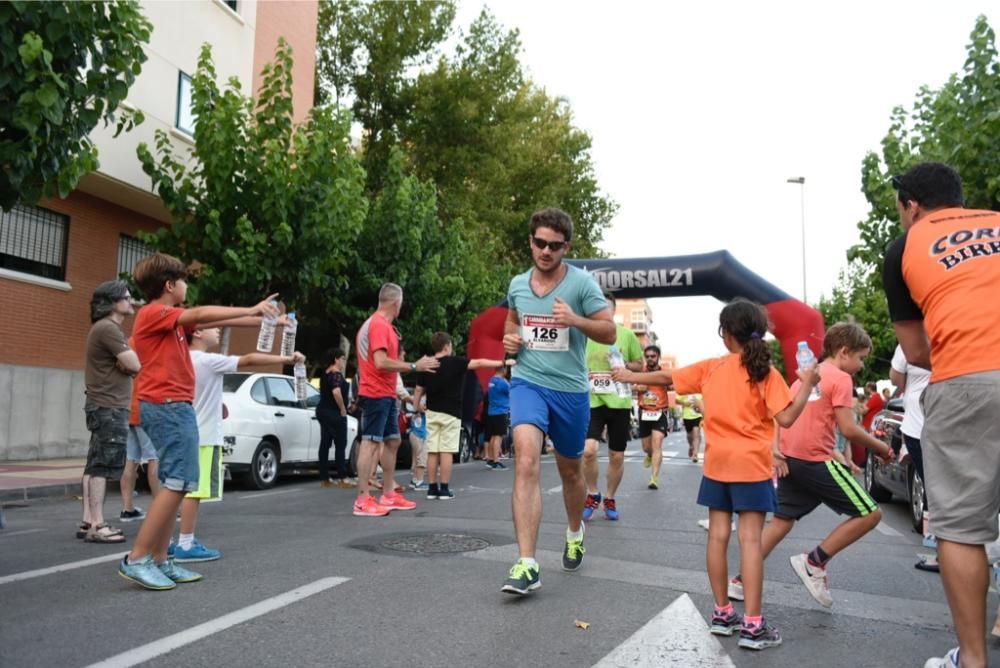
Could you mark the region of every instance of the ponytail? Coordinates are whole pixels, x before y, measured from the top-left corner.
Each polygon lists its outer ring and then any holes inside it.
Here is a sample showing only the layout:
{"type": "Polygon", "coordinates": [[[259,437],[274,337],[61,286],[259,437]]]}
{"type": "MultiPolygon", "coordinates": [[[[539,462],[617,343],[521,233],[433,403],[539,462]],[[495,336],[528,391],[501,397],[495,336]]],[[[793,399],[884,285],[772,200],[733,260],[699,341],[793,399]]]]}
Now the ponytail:
{"type": "Polygon", "coordinates": [[[753,337],[743,344],[741,359],[742,364],[747,371],[752,382],[759,383],[766,379],[770,373],[771,365],[771,349],[767,342],[758,337],[753,337]]]}

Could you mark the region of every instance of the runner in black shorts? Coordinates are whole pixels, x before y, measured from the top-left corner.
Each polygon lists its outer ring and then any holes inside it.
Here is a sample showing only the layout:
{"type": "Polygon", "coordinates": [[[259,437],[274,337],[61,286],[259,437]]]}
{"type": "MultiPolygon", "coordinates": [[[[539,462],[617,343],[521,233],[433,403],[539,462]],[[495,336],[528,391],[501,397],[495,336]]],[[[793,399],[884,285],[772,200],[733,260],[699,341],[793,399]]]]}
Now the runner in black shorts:
{"type": "MultiPolygon", "coordinates": [[[[669,432],[669,395],[666,386],[658,385],[636,386],[639,397],[639,434],[645,454],[644,467],[652,468],[650,481],[647,486],[650,489],[658,489],[658,479],[662,462],[662,444],[665,437],[669,432]]],[[[643,350],[646,371],[660,370],[660,348],[655,345],[649,345],[643,350]]]]}
{"type": "Polygon", "coordinates": [[[683,407],[682,418],[689,446],[689,456],[693,462],[697,462],[700,455],[702,436],[701,426],[703,418],[701,411],[702,407],[702,396],[697,394],[678,397],[678,403],[683,407]]]}

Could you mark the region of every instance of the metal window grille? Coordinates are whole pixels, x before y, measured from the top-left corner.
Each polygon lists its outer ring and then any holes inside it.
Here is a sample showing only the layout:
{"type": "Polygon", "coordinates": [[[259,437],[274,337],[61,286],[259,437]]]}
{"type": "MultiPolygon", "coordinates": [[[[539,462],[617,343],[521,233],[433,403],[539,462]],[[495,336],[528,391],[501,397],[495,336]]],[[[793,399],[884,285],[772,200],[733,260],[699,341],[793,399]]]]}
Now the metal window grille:
{"type": "Polygon", "coordinates": [[[122,234],[120,238],[118,253],[118,275],[126,274],[131,275],[137,263],[153,253],[152,249],[146,244],[137,238],[122,234]]]}
{"type": "Polygon", "coordinates": [[[16,204],[9,212],[0,212],[0,267],[61,281],[65,279],[66,258],[69,217],[59,213],[39,207],[16,204]]]}

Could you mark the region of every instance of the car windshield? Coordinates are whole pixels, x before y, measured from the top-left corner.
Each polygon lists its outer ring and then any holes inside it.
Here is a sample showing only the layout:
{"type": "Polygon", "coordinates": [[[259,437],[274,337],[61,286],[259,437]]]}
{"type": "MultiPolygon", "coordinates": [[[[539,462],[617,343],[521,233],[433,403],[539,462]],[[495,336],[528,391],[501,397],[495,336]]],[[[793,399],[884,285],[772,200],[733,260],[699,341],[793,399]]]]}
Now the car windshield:
{"type": "Polygon", "coordinates": [[[250,374],[240,374],[225,374],[223,378],[223,392],[228,393],[236,392],[241,386],[250,376],[250,374]]]}

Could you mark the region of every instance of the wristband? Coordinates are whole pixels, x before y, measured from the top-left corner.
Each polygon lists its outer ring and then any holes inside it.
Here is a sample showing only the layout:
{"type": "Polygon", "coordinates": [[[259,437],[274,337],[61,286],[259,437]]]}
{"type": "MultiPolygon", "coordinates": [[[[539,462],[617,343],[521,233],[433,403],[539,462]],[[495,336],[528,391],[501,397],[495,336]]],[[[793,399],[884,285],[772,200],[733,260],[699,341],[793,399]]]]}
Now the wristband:
{"type": "Polygon", "coordinates": [[[411,372],[415,372],[417,370],[416,363],[412,363],[411,361],[410,366],[410,368],[411,372]]]}

